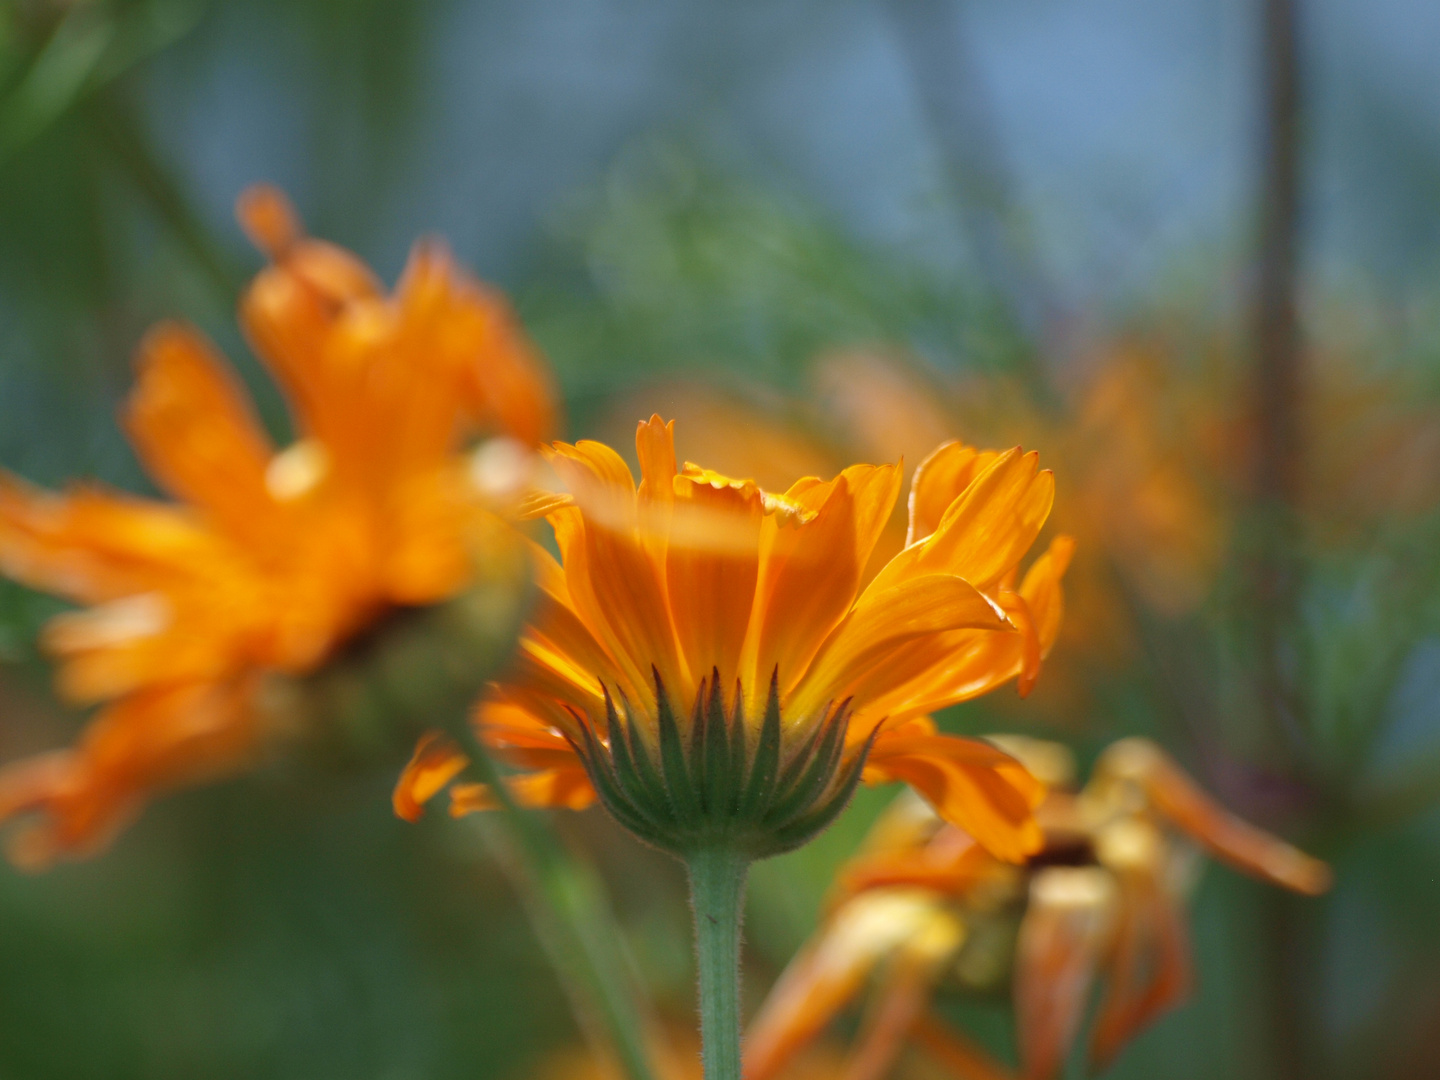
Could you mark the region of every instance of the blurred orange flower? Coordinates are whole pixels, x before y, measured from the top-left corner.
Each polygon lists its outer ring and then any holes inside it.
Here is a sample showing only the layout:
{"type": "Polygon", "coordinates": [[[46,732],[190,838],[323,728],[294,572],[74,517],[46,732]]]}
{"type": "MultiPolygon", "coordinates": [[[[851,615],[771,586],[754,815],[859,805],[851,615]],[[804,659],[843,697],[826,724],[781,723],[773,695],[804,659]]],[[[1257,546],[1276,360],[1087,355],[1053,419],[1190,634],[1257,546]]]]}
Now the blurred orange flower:
{"type": "Polygon", "coordinates": [[[989,992],[1012,983],[1023,1072],[1027,1080],[1050,1080],[1060,1073],[1098,980],[1107,984],[1091,1036],[1091,1062],[1103,1069],[1135,1033],[1186,996],[1190,981],[1190,957],[1183,903],[1196,871],[1193,845],[1264,880],[1312,896],[1329,888],[1327,866],[1229,814],[1209,799],[1157,745],[1141,739],[1122,740],[1102,754],[1085,789],[1072,794],[1073,764],[1062,746],[1033,739],[995,738],[1051,787],[1037,814],[1045,841],[1022,868],[997,861],[963,829],[941,821],[917,800],[899,799],[874,827],[865,850],[841,873],[829,915],[815,938],[791,962],[753,1023],[746,1044],[746,1080],[768,1080],[878,973],[875,995],[845,1077],[849,1080],[879,1080],[909,1040],[961,1076],[1004,1077],[1011,1073],[930,1014],[929,1002],[936,989],[989,992]]]}
{"type": "Polygon", "coordinates": [[[54,619],[42,643],[60,662],[59,687],[69,701],[107,703],[75,747],[10,765],[0,775],[0,820],[33,811],[38,817],[14,838],[12,855],[28,865],[99,848],[156,792],[239,768],[252,759],[264,735],[252,702],[264,672],[304,673],[318,667],[336,647],[398,607],[434,603],[465,588],[483,528],[484,466],[550,434],[556,420],[549,375],[501,298],[467,277],[437,243],[420,243],[393,295],[348,251],[304,236],[281,193],[257,186],[241,196],[238,216],[272,263],[255,278],[241,302],[241,323],[293,406],[296,441],[277,451],[258,422],[240,385],[198,331],[172,323],[153,329],[138,351],[137,383],[123,411],[124,426],[145,467],[176,502],[159,502],[87,485],[56,495],[0,475],[0,567],[12,578],[90,606],[54,619]],[[503,436],[473,461],[461,455],[461,439],[480,434],[503,436]]]}
{"type": "MultiPolygon", "coordinates": [[[[535,549],[542,600],[525,631],[512,674],[493,685],[474,718],[478,734],[498,756],[527,772],[512,783],[522,803],[582,807],[599,797],[620,822],[660,847],[682,852],[718,833],[753,856],[799,844],[831,820],[857,782],[907,781],[1001,859],[1020,860],[1042,841],[1031,813],[1043,790],[1012,758],[987,744],[937,734],[927,713],[1016,679],[1028,690],[1059,629],[1069,540],[1062,537],[1018,580],[1018,566],[1048,517],[1055,485],[1032,452],[980,452],[955,442],[943,445],[917,470],[910,495],[909,542],[862,590],[862,575],[900,489],[898,467],[856,465],[829,481],[803,478],[779,496],[695,465],[676,466],[672,425],[653,417],[638,426],[639,487],[619,454],[600,443],[556,444],[548,456],[571,493],[548,508],[564,564],[535,549]]],[[[434,736],[422,744],[396,791],[396,810],[408,818],[464,769],[459,749],[434,736]]],[[[489,807],[491,794],[473,785],[456,785],[453,812],[489,807]]]]}
{"type": "MultiPolygon", "coordinates": [[[[868,408],[881,419],[916,409],[924,430],[939,424],[950,433],[983,440],[1002,432],[1066,461],[1066,494],[1056,503],[1053,526],[1077,539],[1078,556],[1067,586],[1072,616],[1062,630],[1063,643],[1044,695],[1055,714],[1073,715],[1083,708],[1086,687],[1097,671],[1113,670],[1127,659],[1136,639],[1132,600],[1168,618],[1188,613],[1206,598],[1222,562],[1231,522],[1224,500],[1228,462],[1238,451],[1225,433],[1230,420],[1223,393],[1212,400],[1168,365],[1165,350],[1148,344],[1126,345],[1109,350],[1100,361],[1087,365],[1050,407],[1041,407],[1030,390],[1014,380],[986,375],[955,382],[928,376],[900,354],[877,351],[834,354],[817,359],[812,380],[829,414],[859,416],[868,408]]],[[[864,454],[894,454],[908,447],[915,434],[897,423],[848,423],[843,434],[864,454]]]]}

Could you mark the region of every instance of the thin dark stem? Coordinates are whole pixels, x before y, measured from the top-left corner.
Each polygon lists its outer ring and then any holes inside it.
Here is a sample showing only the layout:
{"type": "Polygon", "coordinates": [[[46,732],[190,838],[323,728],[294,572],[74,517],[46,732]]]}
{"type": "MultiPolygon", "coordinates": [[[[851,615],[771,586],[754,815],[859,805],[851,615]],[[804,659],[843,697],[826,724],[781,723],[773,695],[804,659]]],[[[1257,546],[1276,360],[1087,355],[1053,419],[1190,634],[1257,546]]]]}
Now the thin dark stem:
{"type": "MultiPolygon", "coordinates": [[[[1263,164],[1254,335],[1255,452],[1253,477],[1255,540],[1251,599],[1256,636],[1256,691],[1269,730],[1279,736],[1294,764],[1304,768],[1309,758],[1301,683],[1300,613],[1301,581],[1299,502],[1302,495],[1304,370],[1297,295],[1300,228],[1301,80],[1298,40],[1299,0],[1262,0],[1264,121],[1263,164]]],[[[1263,918],[1271,986],[1275,1074],[1283,1080],[1296,1080],[1304,1074],[1303,1024],[1297,999],[1299,935],[1289,898],[1276,893],[1266,901],[1263,918]]]]}
{"type": "Polygon", "coordinates": [[[217,297],[228,307],[233,305],[243,282],[243,276],[227,253],[213,241],[207,228],[196,213],[180,187],[157,160],[146,135],[124,104],[113,102],[105,94],[91,103],[90,118],[103,143],[165,225],[177,239],[214,290],[217,297]]]}
{"type": "Polygon", "coordinates": [[[1297,634],[1301,576],[1297,506],[1302,495],[1304,374],[1297,300],[1300,215],[1300,80],[1297,33],[1297,0],[1263,0],[1265,127],[1258,265],[1256,278],[1254,404],[1256,414],[1253,476],[1257,538],[1252,585],[1257,637],[1258,688],[1261,706],[1272,729],[1288,740],[1293,751],[1302,750],[1304,728],[1299,690],[1297,634]]]}

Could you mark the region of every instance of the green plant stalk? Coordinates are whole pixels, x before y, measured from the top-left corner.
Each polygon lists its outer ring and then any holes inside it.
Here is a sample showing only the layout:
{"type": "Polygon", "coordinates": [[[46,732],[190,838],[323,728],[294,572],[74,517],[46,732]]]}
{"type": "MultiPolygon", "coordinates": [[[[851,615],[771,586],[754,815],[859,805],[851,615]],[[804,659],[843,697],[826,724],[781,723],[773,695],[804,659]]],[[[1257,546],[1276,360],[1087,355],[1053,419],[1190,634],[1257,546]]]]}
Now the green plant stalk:
{"type": "Polygon", "coordinates": [[[480,779],[492,788],[501,811],[495,816],[502,825],[508,869],[521,891],[526,910],[587,1034],[600,1033],[630,1080],[655,1080],[646,1039],[647,1025],[635,999],[636,990],[619,947],[619,931],[605,901],[603,888],[592,870],[569,855],[538,813],[520,807],[510,794],[497,765],[473,735],[466,731],[466,750],[480,779]]]}
{"type": "Polygon", "coordinates": [[[687,858],[697,948],[698,989],[704,1080],[741,1080],[739,974],[744,891],[750,858],[723,845],[694,851],[687,858]]]}

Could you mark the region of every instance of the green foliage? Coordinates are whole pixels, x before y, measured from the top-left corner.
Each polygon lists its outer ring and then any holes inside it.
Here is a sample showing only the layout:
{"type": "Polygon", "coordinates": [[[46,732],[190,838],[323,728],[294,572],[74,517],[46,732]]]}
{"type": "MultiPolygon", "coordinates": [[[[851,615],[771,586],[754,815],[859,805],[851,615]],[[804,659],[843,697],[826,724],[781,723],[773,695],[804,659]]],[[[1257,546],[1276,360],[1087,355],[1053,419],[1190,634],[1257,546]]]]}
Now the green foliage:
{"type": "Polygon", "coordinates": [[[733,385],[755,380],[798,391],[810,360],[826,349],[849,345],[907,344],[942,368],[968,367],[991,371],[1016,366],[1028,350],[990,287],[957,269],[929,265],[905,252],[860,242],[806,200],[754,184],[711,162],[707,155],[672,141],[649,140],[629,147],[601,181],[583,190],[555,219],[553,248],[521,295],[521,314],[564,377],[568,396],[584,405],[646,379],[691,374],[733,385]]]}

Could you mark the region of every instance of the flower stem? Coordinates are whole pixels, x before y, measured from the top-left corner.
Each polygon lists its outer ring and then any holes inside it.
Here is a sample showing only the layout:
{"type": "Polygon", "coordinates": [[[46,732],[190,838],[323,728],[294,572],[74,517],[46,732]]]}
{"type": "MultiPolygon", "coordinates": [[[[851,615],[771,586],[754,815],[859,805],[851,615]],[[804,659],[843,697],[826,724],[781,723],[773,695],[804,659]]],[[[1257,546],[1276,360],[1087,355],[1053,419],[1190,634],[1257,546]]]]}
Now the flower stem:
{"type": "Polygon", "coordinates": [[[741,854],[723,847],[698,850],[687,857],[696,939],[704,1080],[741,1080],[739,986],[740,950],[744,888],[750,859],[741,854]]]}
{"type": "Polygon", "coordinates": [[[595,871],[570,855],[537,813],[517,806],[494,761],[473,736],[467,747],[477,774],[489,784],[502,808],[496,821],[503,824],[506,871],[519,888],[535,929],[575,1007],[580,1025],[604,1048],[613,1052],[628,1080],[655,1080],[646,1039],[646,1011],[636,1000],[636,988],[627,976],[619,931],[595,871]]]}

